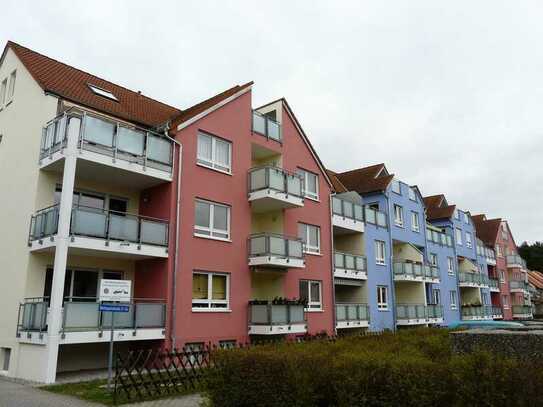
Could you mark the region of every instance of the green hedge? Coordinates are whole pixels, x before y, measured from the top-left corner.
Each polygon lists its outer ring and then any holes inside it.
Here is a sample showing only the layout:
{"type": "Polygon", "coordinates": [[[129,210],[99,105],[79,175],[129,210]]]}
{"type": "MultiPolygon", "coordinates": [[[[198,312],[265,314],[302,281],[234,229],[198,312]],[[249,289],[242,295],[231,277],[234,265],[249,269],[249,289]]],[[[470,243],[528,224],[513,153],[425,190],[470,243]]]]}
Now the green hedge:
{"type": "Polygon", "coordinates": [[[285,407],[334,406],[342,407],[365,406],[534,406],[543,404],[543,360],[535,360],[528,363],[480,352],[467,355],[452,355],[447,330],[419,329],[403,331],[395,335],[387,333],[377,336],[341,338],[334,342],[320,341],[297,344],[274,344],[234,350],[220,351],[215,355],[218,366],[208,372],[207,389],[211,404],[216,407],[271,406],[285,407]]]}

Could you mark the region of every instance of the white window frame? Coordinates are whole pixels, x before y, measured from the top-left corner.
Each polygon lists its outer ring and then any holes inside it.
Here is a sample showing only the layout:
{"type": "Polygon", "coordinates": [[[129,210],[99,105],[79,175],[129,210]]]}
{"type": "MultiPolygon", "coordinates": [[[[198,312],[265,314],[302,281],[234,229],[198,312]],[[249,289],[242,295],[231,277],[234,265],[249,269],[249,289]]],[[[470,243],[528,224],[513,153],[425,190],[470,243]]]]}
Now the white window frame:
{"type": "Polygon", "coordinates": [[[375,256],[376,264],[379,265],[386,265],[386,245],[384,241],[379,240],[375,240],[374,249],[375,247],[375,256]],[[382,255],[381,257],[379,252],[381,251],[380,249],[382,246],[382,255]]]}
{"type": "Polygon", "coordinates": [[[118,101],[118,98],[110,91],[93,84],[88,83],[87,85],[94,94],[111,100],[118,101]]]}
{"type": "Polygon", "coordinates": [[[462,229],[458,228],[455,228],[455,234],[456,242],[458,246],[462,246],[463,245],[462,238],[462,229]]]}
{"type": "Polygon", "coordinates": [[[505,281],[505,271],[501,269],[498,270],[499,276],[499,281],[502,283],[506,282],[505,281]]]}
{"type": "Polygon", "coordinates": [[[429,253],[429,261],[432,266],[438,266],[438,255],[435,253],[429,253]]]}
{"type": "Polygon", "coordinates": [[[454,211],[454,218],[458,220],[460,220],[460,210],[459,212],[456,208],[454,211]]]}
{"type": "Polygon", "coordinates": [[[433,304],[437,305],[441,305],[441,293],[439,288],[436,288],[432,289],[432,296],[433,304]]]}
{"type": "Polygon", "coordinates": [[[375,288],[377,288],[377,307],[378,311],[386,311],[389,309],[388,298],[388,286],[379,285],[375,288]]]}
{"type": "Polygon", "coordinates": [[[321,240],[321,235],[320,226],[316,225],[308,224],[303,222],[299,222],[299,225],[305,227],[305,236],[299,236],[303,242],[303,249],[304,253],[313,254],[320,254],[321,240]],[[308,244],[309,240],[309,232],[310,228],[317,228],[317,240],[318,246],[311,246],[308,244]]]}
{"type": "Polygon", "coordinates": [[[315,173],[298,167],[297,174],[301,176],[303,180],[304,190],[304,197],[315,201],[319,201],[319,178],[318,174],[315,173]],[[315,177],[315,183],[316,191],[314,192],[309,192],[308,189],[308,178],[307,176],[308,174],[315,177]]]}
{"type": "Polygon", "coordinates": [[[411,227],[412,231],[416,232],[420,232],[419,215],[420,214],[416,211],[411,211],[411,227]]]}
{"type": "MultiPolygon", "coordinates": [[[[208,299],[196,299],[192,298],[192,312],[230,312],[230,274],[228,273],[207,272],[203,271],[194,271],[192,275],[193,276],[196,274],[208,276],[208,299]],[[217,276],[226,277],[226,300],[212,300],[212,286],[213,276],[217,276]],[[203,304],[208,306],[206,307],[194,307],[193,304],[203,304]],[[223,307],[213,307],[213,305],[226,305],[223,307]]],[[[192,295],[192,285],[191,287],[191,297],[192,295]]]]}
{"type": "Polygon", "coordinates": [[[231,235],[231,208],[229,205],[221,204],[201,199],[195,199],[194,216],[194,236],[205,238],[218,240],[225,241],[230,241],[231,235]],[[196,205],[198,202],[210,205],[210,214],[209,221],[210,223],[208,227],[201,226],[196,224],[196,205]],[[216,206],[223,207],[227,209],[227,230],[218,229],[214,228],[214,212],[216,206]],[[227,238],[220,236],[214,236],[215,231],[222,234],[227,234],[227,238]],[[209,233],[202,233],[207,232],[209,233]]]}
{"type": "Polygon", "coordinates": [[[472,248],[472,236],[470,232],[466,232],[465,234],[466,238],[466,247],[468,248],[472,248]]]}
{"type": "Polygon", "coordinates": [[[457,291],[455,290],[451,290],[450,292],[449,290],[450,306],[451,310],[456,310],[458,307],[458,300],[457,291]]]}
{"type": "Polygon", "coordinates": [[[13,71],[12,71],[9,77],[9,85],[8,85],[6,93],[7,97],[6,104],[8,104],[13,100],[15,89],[16,79],[17,75],[16,74],[16,70],[15,70],[13,71]]]}
{"type": "Polygon", "coordinates": [[[232,174],[232,142],[228,140],[200,131],[199,130],[197,137],[197,151],[196,164],[222,173],[228,174],[232,174]],[[216,161],[217,141],[218,141],[228,144],[228,168],[216,161]],[[211,139],[211,161],[206,157],[200,156],[199,145],[199,141],[200,137],[207,137],[211,139]]]}
{"type": "Polygon", "coordinates": [[[448,258],[447,256],[447,262],[448,274],[452,276],[454,276],[454,258],[449,256],[448,258]]]}
{"type": "Polygon", "coordinates": [[[301,284],[307,284],[307,290],[308,294],[307,305],[304,311],[309,312],[322,311],[323,307],[322,298],[322,281],[316,280],[306,280],[304,279],[299,282],[301,284]],[[311,301],[311,287],[314,283],[318,284],[319,297],[319,301],[311,301]]]}
{"type": "Polygon", "coordinates": [[[464,216],[465,222],[468,226],[470,223],[469,218],[469,214],[466,212],[464,212],[464,216]]]}
{"type": "Polygon", "coordinates": [[[1,110],[4,106],[6,100],[8,88],[8,78],[5,78],[4,80],[0,82],[0,108],[1,110]]]}
{"type": "Polygon", "coordinates": [[[394,221],[395,225],[399,227],[403,227],[404,225],[403,208],[401,205],[395,204],[393,205],[394,213],[394,221]]]}
{"type": "Polygon", "coordinates": [[[409,199],[412,201],[417,202],[417,198],[415,190],[413,187],[409,187],[409,199]]]}
{"type": "Polygon", "coordinates": [[[507,295],[502,295],[502,304],[503,308],[509,308],[509,304],[508,297],[507,295]]]}
{"type": "Polygon", "coordinates": [[[500,257],[502,257],[503,256],[502,251],[502,249],[500,245],[498,244],[496,244],[496,245],[495,249],[496,248],[495,252],[496,250],[496,255],[500,257]]]}

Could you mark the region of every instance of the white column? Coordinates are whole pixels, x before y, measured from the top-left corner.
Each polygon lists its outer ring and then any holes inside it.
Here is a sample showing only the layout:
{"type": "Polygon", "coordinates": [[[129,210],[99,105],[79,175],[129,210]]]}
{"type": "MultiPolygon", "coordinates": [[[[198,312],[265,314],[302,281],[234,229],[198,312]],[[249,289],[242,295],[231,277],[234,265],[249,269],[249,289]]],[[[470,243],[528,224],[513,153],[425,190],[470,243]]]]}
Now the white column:
{"type": "Polygon", "coordinates": [[[47,363],[45,375],[45,383],[53,383],[56,378],[57,362],[60,337],[59,333],[62,325],[62,309],[68,250],[74,185],[76,169],[77,153],[77,145],[81,120],[77,118],[72,118],[65,124],[68,128],[68,139],[66,148],[64,151],[65,158],[63,175],[62,188],[59,210],[58,233],[57,232],[53,276],[50,303],[48,327],[47,356],[47,363]]]}

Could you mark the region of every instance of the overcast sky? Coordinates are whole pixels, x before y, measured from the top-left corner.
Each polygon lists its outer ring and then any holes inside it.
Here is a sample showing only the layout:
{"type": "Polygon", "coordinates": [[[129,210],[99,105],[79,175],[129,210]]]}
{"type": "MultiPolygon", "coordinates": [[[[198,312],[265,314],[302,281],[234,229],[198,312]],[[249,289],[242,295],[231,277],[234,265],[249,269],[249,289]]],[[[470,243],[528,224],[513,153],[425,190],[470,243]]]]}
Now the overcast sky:
{"type": "Polygon", "coordinates": [[[184,108],[234,85],[254,80],[253,99],[254,107],[282,96],[286,97],[327,167],[340,171],[382,162],[404,182],[418,185],[424,195],[443,193],[461,209],[508,219],[518,244],[525,240],[543,240],[543,120],[543,4],[539,1],[457,1],[265,1],[112,1],[102,2],[46,1],[30,3],[9,0],[3,5],[0,20],[0,42],[10,39],[62,61],[175,106],[184,108]]]}

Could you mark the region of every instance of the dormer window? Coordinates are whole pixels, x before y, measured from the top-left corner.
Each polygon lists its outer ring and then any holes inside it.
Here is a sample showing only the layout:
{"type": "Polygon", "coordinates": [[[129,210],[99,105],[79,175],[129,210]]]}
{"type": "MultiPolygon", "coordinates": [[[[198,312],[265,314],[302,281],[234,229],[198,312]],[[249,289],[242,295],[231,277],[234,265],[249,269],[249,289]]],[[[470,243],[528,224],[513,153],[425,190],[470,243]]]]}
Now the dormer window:
{"type": "Polygon", "coordinates": [[[110,91],[107,90],[91,84],[88,84],[89,87],[94,94],[116,101],[118,101],[117,97],[110,91]]]}

